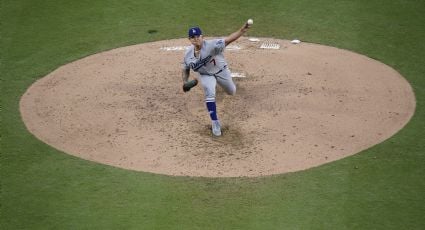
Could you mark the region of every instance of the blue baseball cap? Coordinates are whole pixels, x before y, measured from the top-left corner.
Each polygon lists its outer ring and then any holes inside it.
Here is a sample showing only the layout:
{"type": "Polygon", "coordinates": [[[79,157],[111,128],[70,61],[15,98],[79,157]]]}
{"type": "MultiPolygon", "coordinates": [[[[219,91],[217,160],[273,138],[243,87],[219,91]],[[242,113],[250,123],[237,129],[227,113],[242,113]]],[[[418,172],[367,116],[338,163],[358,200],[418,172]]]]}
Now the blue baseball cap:
{"type": "Polygon", "coordinates": [[[198,27],[191,27],[188,32],[188,36],[190,37],[203,35],[202,34],[202,32],[200,28],[198,27]]]}

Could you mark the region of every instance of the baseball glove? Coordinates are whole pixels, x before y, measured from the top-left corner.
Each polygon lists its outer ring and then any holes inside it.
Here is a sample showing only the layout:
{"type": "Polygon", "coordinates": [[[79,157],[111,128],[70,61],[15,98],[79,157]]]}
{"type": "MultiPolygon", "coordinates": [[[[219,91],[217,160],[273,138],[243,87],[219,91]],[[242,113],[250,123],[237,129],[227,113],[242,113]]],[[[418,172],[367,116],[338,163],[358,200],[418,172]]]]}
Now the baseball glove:
{"type": "Polygon", "coordinates": [[[186,92],[190,91],[191,88],[195,87],[198,83],[199,82],[195,79],[184,83],[183,86],[183,91],[186,92]]]}

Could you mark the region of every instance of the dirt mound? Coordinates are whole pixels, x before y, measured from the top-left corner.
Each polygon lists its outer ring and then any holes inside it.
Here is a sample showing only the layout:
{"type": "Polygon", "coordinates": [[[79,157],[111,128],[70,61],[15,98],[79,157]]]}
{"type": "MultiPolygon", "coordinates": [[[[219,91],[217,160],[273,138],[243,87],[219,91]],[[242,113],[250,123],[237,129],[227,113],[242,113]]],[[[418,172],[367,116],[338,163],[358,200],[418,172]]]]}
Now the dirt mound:
{"type": "Polygon", "coordinates": [[[242,38],[227,48],[225,53],[238,88],[236,96],[227,96],[218,88],[217,104],[219,117],[224,126],[222,137],[212,138],[210,131],[210,122],[203,100],[203,90],[198,86],[188,93],[182,93],[181,72],[181,63],[185,46],[190,43],[185,39],[168,40],[120,48],[97,54],[81,59],[63,66],[33,84],[22,97],[20,106],[23,119],[29,131],[44,142],[62,151],[81,158],[127,169],[164,174],[215,177],[257,176],[283,173],[306,169],[343,158],[370,147],[390,137],[405,125],[414,113],[415,100],[411,87],[404,78],[391,68],[370,58],[345,50],[309,43],[292,44],[288,41],[262,38],[256,42],[242,38]]]}

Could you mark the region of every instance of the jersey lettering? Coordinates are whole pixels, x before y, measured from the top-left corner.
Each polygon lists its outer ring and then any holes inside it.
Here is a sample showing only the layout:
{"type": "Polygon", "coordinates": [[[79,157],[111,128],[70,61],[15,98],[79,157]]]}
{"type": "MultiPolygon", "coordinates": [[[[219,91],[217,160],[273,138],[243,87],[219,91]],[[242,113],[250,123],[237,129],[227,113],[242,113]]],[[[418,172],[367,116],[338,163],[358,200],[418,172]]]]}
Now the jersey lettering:
{"type": "Polygon", "coordinates": [[[195,71],[199,70],[199,69],[211,60],[212,56],[210,55],[208,56],[207,57],[200,60],[195,63],[190,63],[190,67],[195,71]]]}

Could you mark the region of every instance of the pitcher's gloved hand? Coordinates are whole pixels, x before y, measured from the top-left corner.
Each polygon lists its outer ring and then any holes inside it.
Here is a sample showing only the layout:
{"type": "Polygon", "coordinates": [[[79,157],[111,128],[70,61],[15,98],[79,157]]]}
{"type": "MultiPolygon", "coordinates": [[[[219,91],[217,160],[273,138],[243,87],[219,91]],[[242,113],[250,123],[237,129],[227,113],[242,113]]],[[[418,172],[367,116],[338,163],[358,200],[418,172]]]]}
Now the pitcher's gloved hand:
{"type": "Polygon", "coordinates": [[[183,84],[183,91],[186,92],[190,91],[191,88],[195,87],[198,83],[197,79],[196,79],[189,81],[183,84]]]}

